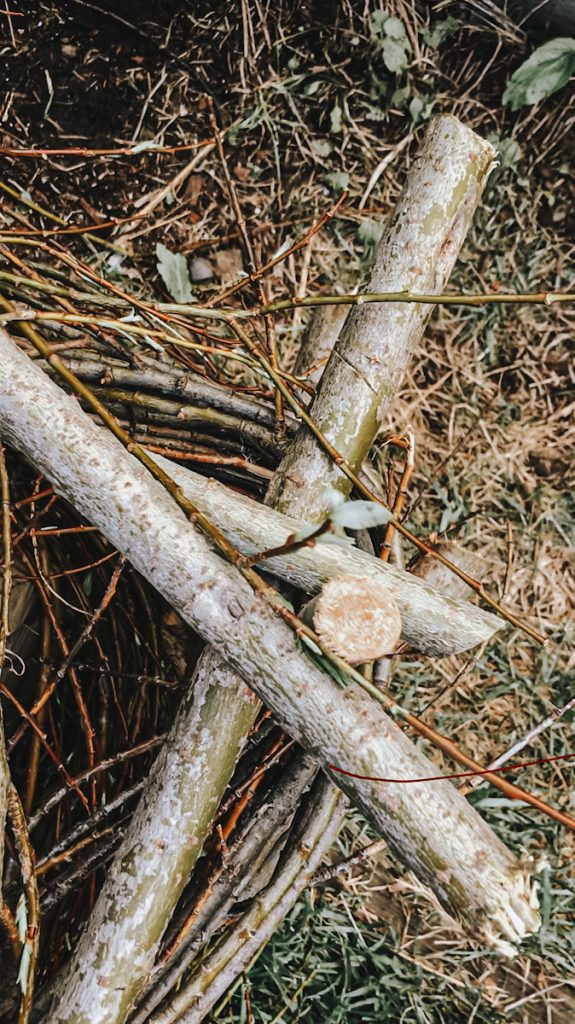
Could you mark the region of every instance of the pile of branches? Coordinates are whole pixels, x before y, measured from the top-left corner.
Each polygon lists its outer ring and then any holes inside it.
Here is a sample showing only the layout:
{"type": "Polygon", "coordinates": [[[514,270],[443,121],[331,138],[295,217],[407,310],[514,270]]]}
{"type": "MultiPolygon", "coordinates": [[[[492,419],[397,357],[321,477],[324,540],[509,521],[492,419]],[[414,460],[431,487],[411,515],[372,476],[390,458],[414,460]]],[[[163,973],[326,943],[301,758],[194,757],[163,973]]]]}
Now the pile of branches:
{"type": "MultiPolygon", "coordinates": [[[[436,302],[479,305],[487,301],[561,301],[565,296],[452,296],[444,291],[493,161],[493,148],[450,116],[431,122],[396,209],[381,239],[366,291],[343,297],[269,299],[266,272],[322,229],[338,205],[290,248],[258,267],[214,120],[214,138],[242,243],[245,272],[237,282],[203,302],[162,303],[120,286],[17,213],[20,225],[1,234],[0,414],[3,550],[1,653],[6,745],[0,749],[0,814],[8,823],[1,917],[15,985],[4,993],[4,1015],[53,1022],[194,1022],[203,1020],[250,963],[317,872],[353,802],[382,838],[472,938],[509,955],[539,925],[537,898],[528,872],[410,737],[414,733],[446,754],[464,774],[483,777],[487,768],[400,705],[389,693],[390,676],[399,657],[444,657],[488,642],[507,620],[540,643],[544,639],[483,590],[475,554],[415,537],[404,522],[404,503],[414,457],[410,435],[387,438],[405,454],[400,479],[376,480],[367,460],[436,302]],[[276,318],[284,309],[318,306],[292,373],[279,365],[276,318]],[[405,570],[397,536],[413,544],[418,559],[405,570]],[[492,612],[468,602],[474,591],[492,612]]],[[[503,778],[491,764],[489,782],[573,828],[575,820],[503,778]]],[[[84,230],[86,244],[116,248],[84,230]]]]}

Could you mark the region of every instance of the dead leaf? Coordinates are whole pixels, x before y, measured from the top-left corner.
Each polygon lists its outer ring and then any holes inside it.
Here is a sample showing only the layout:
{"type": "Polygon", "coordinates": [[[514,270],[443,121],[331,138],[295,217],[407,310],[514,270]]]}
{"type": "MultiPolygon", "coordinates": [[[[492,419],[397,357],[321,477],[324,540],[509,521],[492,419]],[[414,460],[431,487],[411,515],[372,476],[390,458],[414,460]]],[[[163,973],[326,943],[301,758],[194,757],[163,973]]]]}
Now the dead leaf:
{"type": "Polygon", "coordinates": [[[246,184],[250,179],[250,170],[239,162],[234,168],[234,175],[242,184],[246,184]]]}
{"type": "Polygon", "coordinates": [[[201,283],[212,280],[214,276],[214,269],[211,262],[202,257],[196,257],[191,260],[190,269],[191,279],[193,283],[201,283]]]}
{"type": "Polygon", "coordinates": [[[237,249],[229,249],[216,253],[215,258],[216,273],[223,285],[237,280],[243,271],[243,263],[241,250],[237,249]]]}
{"type": "Polygon", "coordinates": [[[206,183],[206,175],[198,173],[190,175],[186,183],[184,191],[184,196],[191,204],[195,204],[204,190],[206,183]]]}

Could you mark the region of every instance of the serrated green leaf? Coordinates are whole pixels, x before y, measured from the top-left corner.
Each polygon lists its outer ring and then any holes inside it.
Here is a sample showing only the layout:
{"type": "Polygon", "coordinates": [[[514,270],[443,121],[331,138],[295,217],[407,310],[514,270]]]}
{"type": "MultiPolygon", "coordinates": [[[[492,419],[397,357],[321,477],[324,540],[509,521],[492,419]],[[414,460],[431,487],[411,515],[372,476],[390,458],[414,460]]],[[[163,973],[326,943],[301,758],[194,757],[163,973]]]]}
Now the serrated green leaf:
{"type": "Polygon", "coordinates": [[[339,526],[355,530],[364,529],[387,524],[393,519],[392,512],[376,502],[363,500],[345,502],[331,514],[332,521],[339,526]]]}
{"type": "Polygon", "coordinates": [[[190,303],[193,299],[193,295],[187,262],[182,254],[173,252],[160,242],[156,246],[157,268],[159,273],[163,280],[169,295],[178,303],[190,303]]]}
{"type": "Polygon", "coordinates": [[[575,71],[575,39],[565,37],[551,40],[535,50],[530,56],[512,75],[503,94],[503,103],[510,106],[513,111],[523,106],[537,104],[564,86],[575,71]]]}

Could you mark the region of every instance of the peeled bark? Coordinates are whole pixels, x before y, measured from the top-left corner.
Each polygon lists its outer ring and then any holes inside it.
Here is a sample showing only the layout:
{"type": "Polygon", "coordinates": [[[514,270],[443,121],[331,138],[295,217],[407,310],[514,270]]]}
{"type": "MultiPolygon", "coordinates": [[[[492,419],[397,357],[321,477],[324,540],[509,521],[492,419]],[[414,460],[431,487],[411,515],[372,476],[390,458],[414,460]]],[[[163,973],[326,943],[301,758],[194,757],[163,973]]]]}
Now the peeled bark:
{"type": "MultiPolygon", "coordinates": [[[[162,487],[111,435],[98,429],[71,398],[60,389],[0,331],[0,431],[5,440],[24,454],[78,510],[116,546],[200,635],[251,685],[285,729],[329,772],[332,763],[362,775],[408,779],[436,774],[435,766],[417,750],[402,731],[360,687],[341,688],[302,651],[292,631],[252,589],[236,569],[219,558],[162,487]]],[[[332,773],[335,780],[424,883],[430,885],[450,912],[467,920],[478,936],[517,940],[537,926],[538,919],[525,870],[450,783],[411,786],[377,783],[332,773]]],[[[156,806],[142,805],[139,833],[129,832],[93,912],[89,931],[83,935],[57,993],[50,1020],[59,1024],[124,1020],[143,977],[152,967],[156,946],[138,941],[131,946],[129,972],[120,979],[118,963],[109,953],[124,920],[138,940],[157,929],[156,944],[165,925],[160,909],[168,850],[180,843],[181,822],[185,816],[189,843],[198,841],[203,821],[192,819],[177,791],[171,804],[158,815],[156,806]]],[[[221,737],[201,730],[191,756],[196,765],[198,752],[221,758],[221,737]]],[[[176,897],[187,879],[175,878],[176,897]]],[[[169,775],[171,751],[165,752],[169,775]]]]}

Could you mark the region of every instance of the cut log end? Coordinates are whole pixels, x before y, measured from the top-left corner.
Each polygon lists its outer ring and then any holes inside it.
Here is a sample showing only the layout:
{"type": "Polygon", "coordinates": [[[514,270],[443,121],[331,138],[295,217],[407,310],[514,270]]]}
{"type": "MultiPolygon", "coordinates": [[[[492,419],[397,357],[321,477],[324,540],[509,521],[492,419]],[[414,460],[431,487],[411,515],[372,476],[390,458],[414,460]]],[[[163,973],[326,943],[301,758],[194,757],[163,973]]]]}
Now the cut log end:
{"type": "Polygon", "coordinates": [[[369,662],[392,654],[400,639],[401,619],[397,605],[386,586],[381,585],[377,580],[351,576],[339,576],[327,582],[318,596],[306,608],[303,618],[311,624],[321,639],[333,652],[353,665],[369,662]]]}

